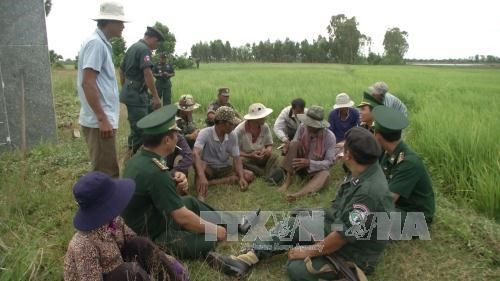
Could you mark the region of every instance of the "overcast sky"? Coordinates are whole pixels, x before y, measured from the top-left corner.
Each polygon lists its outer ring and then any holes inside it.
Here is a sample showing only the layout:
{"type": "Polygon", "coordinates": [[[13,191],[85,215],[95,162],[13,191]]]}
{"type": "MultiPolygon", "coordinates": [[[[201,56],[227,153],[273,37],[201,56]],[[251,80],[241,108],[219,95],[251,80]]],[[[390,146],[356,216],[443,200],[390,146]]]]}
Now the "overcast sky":
{"type": "MultiPolygon", "coordinates": [[[[307,38],[310,42],[320,34],[327,37],[326,27],[332,15],[343,14],[349,17],[355,16],[359,24],[358,29],[364,34],[371,37],[373,42],[372,51],[382,53],[384,48],[382,44],[384,33],[388,28],[397,27],[408,32],[409,50],[405,58],[463,58],[479,54],[500,56],[500,1],[490,0],[461,1],[443,0],[398,1],[394,0],[264,0],[184,0],[180,1],[156,0],[117,0],[123,3],[126,15],[131,21],[125,24],[123,35],[128,47],[142,37],[147,26],[159,21],[168,26],[177,39],[176,54],[190,53],[191,46],[197,42],[219,39],[230,42],[232,46],[240,46],[246,43],[289,38],[294,41],[301,41],[307,38]]],[[[84,39],[89,36],[96,27],[91,18],[97,14],[101,0],[52,0],[53,6],[47,20],[47,27],[49,47],[66,58],[75,58],[84,39]]]]}

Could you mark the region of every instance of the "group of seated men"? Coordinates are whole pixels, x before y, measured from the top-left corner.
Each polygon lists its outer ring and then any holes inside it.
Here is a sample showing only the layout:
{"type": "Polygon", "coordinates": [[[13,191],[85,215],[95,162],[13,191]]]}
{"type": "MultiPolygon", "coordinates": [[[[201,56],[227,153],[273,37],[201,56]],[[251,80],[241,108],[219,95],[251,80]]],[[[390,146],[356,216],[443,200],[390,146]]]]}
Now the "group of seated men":
{"type": "MultiPolygon", "coordinates": [[[[85,228],[77,219],[87,204],[81,204],[74,223],[79,231],[70,244],[65,261],[65,271],[75,274],[81,263],[92,263],[96,260],[80,260],[78,254],[86,256],[91,249],[76,247],[75,237],[85,235],[94,239],[104,239],[93,232],[116,231],[116,223],[130,227],[130,232],[147,237],[162,249],[167,249],[177,258],[206,258],[211,266],[232,276],[243,276],[260,260],[285,252],[283,245],[288,246],[287,274],[291,280],[333,280],[353,277],[363,281],[364,273],[370,273],[380,258],[387,242],[369,234],[371,216],[376,213],[400,212],[403,224],[407,213],[421,212],[427,223],[432,223],[435,207],[431,180],[420,158],[401,138],[402,132],[409,124],[404,105],[387,91],[387,84],[377,82],[365,92],[359,107],[360,120],[356,120],[358,112],[347,94],[339,94],[327,123],[322,106],[305,107],[304,100],[296,99],[280,113],[273,128],[277,137],[283,142],[280,153],[273,151],[273,137],[265,118],[274,111],[260,103],[251,104],[247,113],[242,118],[228,102],[229,88],[219,88],[218,100],[210,105],[206,122],[214,125],[201,129],[196,128],[191,111],[199,107],[191,95],[182,95],[177,104],[165,106],[149,114],[136,124],[143,130],[143,146],[126,164],[123,176],[135,184],[129,195],[115,199],[123,203],[112,213],[123,218],[100,227],[99,223],[94,223],[92,228],[85,228]],[[255,240],[251,248],[239,255],[225,256],[214,251],[217,241],[226,241],[228,233],[220,217],[200,218],[202,212],[216,210],[204,201],[210,185],[237,184],[244,192],[256,176],[263,176],[273,182],[280,171],[284,174],[280,191],[286,192],[296,174],[308,178],[299,192],[285,194],[287,200],[294,200],[301,196],[315,192],[328,185],[331,167],[337,159],[342,159],[347,174],[337,193],[332,205],[324,209],[324,240],[301,241],[297,232],[288,239],[282,239],[280,228],[289,229],[293,221],[283,221],[273,229],[270,241],[255,240]],[[190,166],[194,167],[197,198],[187,196],[188,186],[187,175],[190,166]],[[212,234],[217,239],[206,241],[205,232],[212,234]]],[[[237,230],[244,235],[259,213],[250,211],[237,230]]],[[[122,236],[111,236],[120,247],[124,245],[122,236]]],[[[130,266],[124,269],[139,276],[130,266]]],[[[181,270],[180,274],[186,278],[187,273],[181,270]]]]}

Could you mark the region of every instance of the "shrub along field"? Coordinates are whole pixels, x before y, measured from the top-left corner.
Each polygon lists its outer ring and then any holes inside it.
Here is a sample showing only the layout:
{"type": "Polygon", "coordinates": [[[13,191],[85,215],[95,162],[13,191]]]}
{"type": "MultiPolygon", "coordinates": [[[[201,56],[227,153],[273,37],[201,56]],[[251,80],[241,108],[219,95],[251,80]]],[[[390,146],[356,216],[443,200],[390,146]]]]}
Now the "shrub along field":
{"type": "MultiPolygon", "coordinates": [[[[374,82],[382,80],[388,83],[390,90],[405,102],[410,112],[410,126],[404,138],[422,156],[433,179],[437,203],[437,214],[431,229],[431,241],[411,241],[392,243],[387,249],[371,280],[500,280],[500,172],[500,132],[496,127],[499,119],[500,69],[442,68],[407,66],[355,66],[324,64],[202,64],[199,70],[179,70],[173,80],[174,101],[182,94],[192,94],[202,106],[195,116],[198,125],[202,126],[206,107],[215,97],[218,86],[231,87],[231,103],[243,114],[252,102],[261,102],[275,110],[267,122],[272,124],[282,108],[294,98],[303,97],[308,105],[320,104],[329,112],[338,93],[346,91],[357,104],[365,88],[374,82]]],[[[53,75],[54,101],[57,114],[59,142],[41,144],[27,153],[15,152],[0,154],[0,280],[62,280],[62,261],[69,240],[73,234],[72,217],[77,207],[70,192],[74,182],[90,168],[87,152],[83,139],[72,139],[72,128],[77,128],[79,104],[76,94],[74,70],[54,70],[53,75]]],[[[246,193],[239,192],[237,187],[215,187],[210,190],[207,201],[218,208],[228,210],[248,210],[260,207],[265,210],[282,211],[301,206],[317,207],[327,206],[333,198],[343,175],[339,163],[332,168],[333,183],[321,192],[293,203],[288,203],[261,179],[252,184],[246,193]]],[[[287,280],[285,269],[286,255],[281,255],[259,264],[248,276],[247,280],[287,280]]],[[[212,270],[202,261],[187,261],[193,280],[231,280],[212,270]]],[[[128,126],[123,106],[118,139],[120,155],[125,155],[128,126]]],[[[223,242],[217,249],[227,253],[235,253],[245,245],[233,242],[223,242]]],[[[291,190],[300,188],[298,182],[291,190]]]]}

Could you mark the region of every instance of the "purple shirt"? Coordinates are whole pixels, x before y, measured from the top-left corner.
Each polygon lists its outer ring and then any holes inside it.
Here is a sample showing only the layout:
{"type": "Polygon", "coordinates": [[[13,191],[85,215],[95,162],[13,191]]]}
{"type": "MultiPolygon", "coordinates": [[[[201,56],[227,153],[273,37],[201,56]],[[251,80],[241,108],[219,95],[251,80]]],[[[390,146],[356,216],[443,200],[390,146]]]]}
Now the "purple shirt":
{"type": "Polygon", "coordinates": [[[339,109],[335,109],[331,112],[329,116],[328,121],[330,125],[329,129],[335,134],[337,144],[338,143],[344,141],[346,132],[353,127],[359,126],[360,119],[358,110],[353,108],[348,108],[348,118],[344,121],[341,120],[339,112],[339,109]]]}

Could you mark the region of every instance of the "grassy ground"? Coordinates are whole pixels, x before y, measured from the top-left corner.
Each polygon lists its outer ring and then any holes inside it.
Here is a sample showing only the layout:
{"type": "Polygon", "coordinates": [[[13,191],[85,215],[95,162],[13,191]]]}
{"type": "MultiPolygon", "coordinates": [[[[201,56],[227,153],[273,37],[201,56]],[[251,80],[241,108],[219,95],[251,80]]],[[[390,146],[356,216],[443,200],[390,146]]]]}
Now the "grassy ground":
{"type": "MultiPolygon", "coordinates": [[[[424,156],[434,180],[437,198],[437,214],[431,230],[431,241],[413,241],[393,243],[389,247],[371,280],[500,280],[500,225],[492,218],[498,215],[498,171],[498,131],[495,126],[498,115],[499,70],[410,67],[377,67],[326,65],[263,64],[245,65],[228,64],[224,65],[202,65],[200,70],[178,71],[174,81],[174,99],[185,93],[193,94],[204,107],[214,98],[218,86],[226,85],[232,89],[231,101],[243,113],[251,102],[259,101],[275,109],[269,124],[293,97],[303,96],[309,105],[318,103],[330,109],[337,92],[346,91],[358,103],[363,89],[374,81],[384,80],[410,107],[412,125],[406,139],[424,156]],[[478,199],[471,194],[484,192],[492,207],[478,208],[478,199]],[[480,180],[486,181],[486,190],[476,190],[474,186],[465,188],[466,183],[476,183],[480,180]],[[483,174],[474,178],[474,166],[479,166],[483,174]],[[459,185],[461,179],[465,185],[459,185]]],[[[71,188],[77,178],[90,169],[87,151],[82,139],[73,139],[70,134],[77,118],[79,107],[74,88],[75,72],[66,70],[54,71],[53,78],[59,140],[54,144],[41,144],[28,153],[13,152],[0,155],[0,280],[62,280],[62,260],[69,240],[74,232],[71,221],[77,206],[72,197],[71,188]]],[[[334,181],[332,185],[318,194],[294,203],[286,203],[279,194],[260,180],[252,184],[248,192],[240,193],[237,188],[213,188],[209,193],[208,202],[221,209],[232,210],[247,210],[259,206],[266,210],[286,210],[300,206],[326,206],[333,197],[342,174],[337,164],[332,170],[334,181]]],[[[247,280],[287,280],[284,269],[286,257],[282,255],[260,264],[252,271],[247,280]]],[[[187,262],[193,280],[231,280],[207,267],[203,261],[187,262]]],[[[128,129],[126,118],[122,118],[118,139],[120,154],[124,154],[128,129]]],[[[220,243],[218,250],[232,254],[241,248],[241,243],[220,243]]],[[[196,117],[200,125],[203,117],[200,113],[196,117]]]]}

